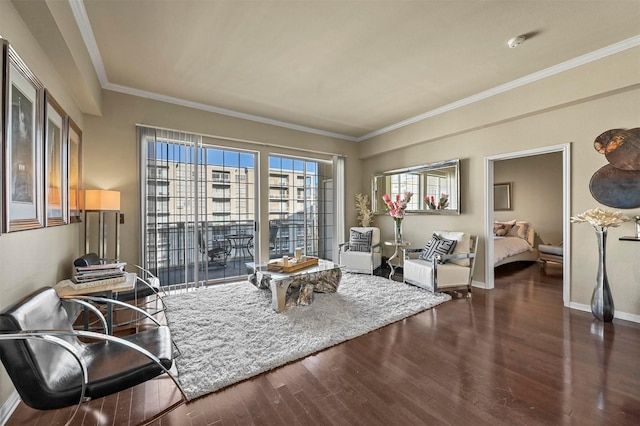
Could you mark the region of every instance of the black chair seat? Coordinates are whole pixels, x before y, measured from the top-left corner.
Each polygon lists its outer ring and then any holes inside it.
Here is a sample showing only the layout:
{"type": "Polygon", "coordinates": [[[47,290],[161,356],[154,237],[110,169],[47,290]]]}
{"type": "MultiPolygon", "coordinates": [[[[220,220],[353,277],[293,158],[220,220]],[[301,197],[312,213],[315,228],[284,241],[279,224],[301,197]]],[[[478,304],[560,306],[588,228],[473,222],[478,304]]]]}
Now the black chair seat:
{"type": "MultiPolygon", "coordinates": [[[[86,390],[86,395],[94,399],[115,393],[124,388],[131,387],[148,380],[163,373],[163,369],[143,355],[125,346],[102,341],[87,345],[84,355],[85,360],[90,360],[87,364],[90,382],[86,390]]],[[[122,338],[143,348],[156,355],[161,361],[163,366],[168,370],[172,365],[172,345],[168,327],[163,326],[157,328],[136,333],[122,338]]],[[[75,380],[76,391],[76,400],[71,400],[69,405],[76,404],[80,389],[80,376],[75,380]]]]}

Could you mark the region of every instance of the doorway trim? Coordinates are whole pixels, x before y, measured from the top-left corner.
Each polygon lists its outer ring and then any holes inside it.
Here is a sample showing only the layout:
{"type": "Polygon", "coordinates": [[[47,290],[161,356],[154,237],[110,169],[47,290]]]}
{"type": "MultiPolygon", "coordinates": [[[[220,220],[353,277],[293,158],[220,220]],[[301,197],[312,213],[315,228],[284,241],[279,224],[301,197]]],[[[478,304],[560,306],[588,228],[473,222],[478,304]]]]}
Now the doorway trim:
{"type": "Polygon", "coordinates": [[[568,308],[570,304],[570,233],[570,154],[571,143],[537,148],[485,157],[485,274],[485,289],[494,289],[494,268],[492,260],[494,256],[493,237],[493,231],[494,213],[493,208],[494,162],[498,161],[558,152],[562,153],[563,175],[562,179],[563,191],[563,215],[562,219],[563,229],[563,305],[568,308]]]}

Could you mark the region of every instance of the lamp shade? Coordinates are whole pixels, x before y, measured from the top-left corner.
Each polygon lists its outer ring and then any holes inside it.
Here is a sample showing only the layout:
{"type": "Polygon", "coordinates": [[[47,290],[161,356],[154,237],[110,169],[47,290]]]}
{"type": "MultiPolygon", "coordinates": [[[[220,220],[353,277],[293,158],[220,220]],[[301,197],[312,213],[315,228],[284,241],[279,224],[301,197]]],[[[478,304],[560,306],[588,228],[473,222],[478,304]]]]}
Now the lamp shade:
{"type": "Polygon", "coordinates": [[[120,211],[120,191],[96,190],[85,190],[85,211],[120,211]]]}

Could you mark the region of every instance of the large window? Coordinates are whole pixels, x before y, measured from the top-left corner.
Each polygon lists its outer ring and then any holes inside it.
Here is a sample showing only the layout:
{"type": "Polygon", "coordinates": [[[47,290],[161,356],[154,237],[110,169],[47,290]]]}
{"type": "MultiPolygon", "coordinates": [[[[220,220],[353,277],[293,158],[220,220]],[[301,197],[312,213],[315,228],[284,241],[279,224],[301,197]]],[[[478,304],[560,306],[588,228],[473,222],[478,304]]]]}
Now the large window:
{"type": "Polygon", "coordinates": [[[177,132],[139,127],[142,158],[141,191],[143,195],[143,252],[145,266],[158,275],[163,284],[184,284],[233,279],[247,274],[253,261],[289,255],[293,256],[296,248],[302,248],[306,255],[332,260],[336,238],[334,199],[334,169],[342,170],[342,166],[334,166],[331,161],[306,159],[282,156],[270,156],[268,169],[257,172],[257,153],[205,143],[209,138],[177,132]],[[258,237],[255,233],[259,199],[262,200],[263,217],[268,217],[268,224],[259,227],[262,238],[268,238],[269,253],[259,253],[258,237]],[[268,193],[261,197],[257,185],[259,177],[268,182],[268,193]]]}
{"type": "Polygon", "coordinates": [[[204,145],[200,136],[154,129],[140,128],[140,139],[146,159],[146,173],[142,180],[145,210],[143,219],[145,223],[144,248],[146,266],[160,277],[162,283],[167,285],[205,282],[236,277],[246,274],[246,263],[253,261],[253,244],[255,224],[255,153],[204,145]]]}
{"type": "Polygon", "coordinates": [[[333,191],[332,164],[328,162],[313,161],[279,156],[269,156],[269,207],[270,237],[270,258],[276,258],[286,255],[293,256],[296,248],[303,248],[303,252],[308,255],[332,260],[333,230],[333,191]]]}

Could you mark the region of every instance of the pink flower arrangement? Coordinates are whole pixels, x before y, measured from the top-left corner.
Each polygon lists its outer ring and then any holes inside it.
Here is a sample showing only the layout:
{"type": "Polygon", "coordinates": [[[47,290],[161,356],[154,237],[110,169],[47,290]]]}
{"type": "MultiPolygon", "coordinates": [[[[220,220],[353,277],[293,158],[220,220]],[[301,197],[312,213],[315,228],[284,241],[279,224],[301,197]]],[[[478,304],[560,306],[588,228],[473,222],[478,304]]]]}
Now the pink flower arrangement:
{"type": "Polygon", "coordinates": [[[433,196],[425,196],[424,199],[429,209],[443,209],[447,207],[449,202],[449,195],[447,194],[441,194],[440,198],[437,204],[436,205],[435,197],[433,196]]]}
{"type": "Polygon", "coordinates": [[[413,193],[409,192],[405,192],[402,199],[398,193],[393,201],[388,194],[384,194],[382,198],[386,205],[386,208],[389,213],[389,215],[395,219],[400,220],[404,219],[405,210],[413,195],[413,193]]]}

